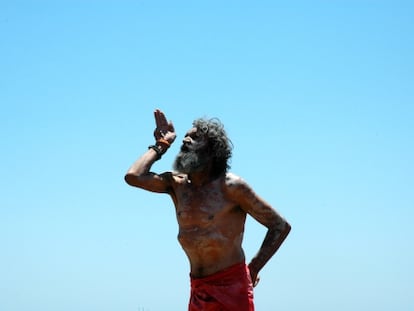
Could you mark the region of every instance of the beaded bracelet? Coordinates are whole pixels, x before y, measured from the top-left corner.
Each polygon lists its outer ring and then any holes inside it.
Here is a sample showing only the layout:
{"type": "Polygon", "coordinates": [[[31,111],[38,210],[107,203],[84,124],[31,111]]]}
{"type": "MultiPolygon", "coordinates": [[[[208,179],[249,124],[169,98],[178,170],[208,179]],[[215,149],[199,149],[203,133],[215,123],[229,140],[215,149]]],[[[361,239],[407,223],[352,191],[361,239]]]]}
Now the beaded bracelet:
{"type": "Polygon", "coordinates": [[[148,145],[148,149],[153,149],[157,154],[157,159],[158,161],[161,157],[163,153],[161,151],[158,146],[154,145],[150,145],[149,147],[148,145]]]}

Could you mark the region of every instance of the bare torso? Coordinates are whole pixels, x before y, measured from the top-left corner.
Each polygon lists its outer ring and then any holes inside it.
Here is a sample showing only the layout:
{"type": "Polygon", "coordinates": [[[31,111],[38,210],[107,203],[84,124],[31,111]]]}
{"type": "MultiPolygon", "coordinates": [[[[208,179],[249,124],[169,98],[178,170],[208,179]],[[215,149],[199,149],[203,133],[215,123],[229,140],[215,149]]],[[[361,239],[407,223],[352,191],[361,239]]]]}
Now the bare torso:
{"type": "Polygon", "coordinates": [[[186,175],[175,175],[174,180],[174,190],[171,194],[176,208],[176,215],[179,227],[178,239],[190,262],[192,277],[203,277],[222,270],[234,264],[243,262],[245,258],[242,248],[242,243],[246,213],[232,200],[228,184],[231,179],[231,175],[219,178],[202,186],[196,186],[188,180],[186,175]]]}
{"type": "Polygon", "coordinates": [[[154,112],[156,127],[154,133],[155,145],[151,145],[147,151],[131,165],[125,176],[125,180],[129,185],[153,192],[170,194],[174,202],[179,229],[178,239],[189,259],[192,277],[204,277],[220,271],[237,263],[244,262],[245,258],[242,246],[244,227],[247,213],[259,223],[268,229],[260,248],[256,255],[248,263],[251,279],[254,285],[257,281],[258,273],[279,248],[289,233],[291,228],[288,222],[268,203],[255,193],[253,189],[239,177],[229,173],[225,173],[228,169],[227,162],[231,155],[231,146],[220,122],[199,119],[193,122],[193,127],[185,134],[181,148],[174,164],[175,170],[188,173],[190,175],[167,172],[160,174],[150,171],[152,166],[168,149],[177,137],[172,122],[168,122],[163,112],[156,108],[154,112]],[[219,171],[224,174],[213,181],[211,176],[219,171]],[[214,155],[217,156],[217,144],[221,145],[219,156],[214,162],[214,155]]]}

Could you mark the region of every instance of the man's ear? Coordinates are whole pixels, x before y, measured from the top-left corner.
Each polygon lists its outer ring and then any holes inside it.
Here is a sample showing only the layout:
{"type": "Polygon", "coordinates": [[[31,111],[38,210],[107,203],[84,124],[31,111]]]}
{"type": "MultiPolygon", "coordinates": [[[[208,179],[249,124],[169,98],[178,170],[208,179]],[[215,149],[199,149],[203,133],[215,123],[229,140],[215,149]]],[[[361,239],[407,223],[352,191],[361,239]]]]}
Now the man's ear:
{"type": "Polygon", "coordinates": [[[212,159],[215,152],[213,144],[210,143],[212,142],[208,141],[208,143],[206,147],[207,154],[211,156],[212,156],[211,161],[212,159]]]}

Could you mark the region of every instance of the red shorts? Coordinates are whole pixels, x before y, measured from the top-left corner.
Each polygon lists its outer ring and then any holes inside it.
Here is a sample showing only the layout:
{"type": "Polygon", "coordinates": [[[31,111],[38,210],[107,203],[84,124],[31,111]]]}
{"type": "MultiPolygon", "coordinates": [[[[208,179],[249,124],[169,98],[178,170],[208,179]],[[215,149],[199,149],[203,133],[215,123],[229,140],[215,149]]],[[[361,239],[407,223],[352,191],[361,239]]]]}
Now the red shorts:
{"type": "Polygon", "coordinates": [[[245,263],[239,263],[214,274],[203,278],[197,278],[191,277],[191,294],[188,311],[254,311],[253,296],[253,288],[249,270],[245,263]]]}

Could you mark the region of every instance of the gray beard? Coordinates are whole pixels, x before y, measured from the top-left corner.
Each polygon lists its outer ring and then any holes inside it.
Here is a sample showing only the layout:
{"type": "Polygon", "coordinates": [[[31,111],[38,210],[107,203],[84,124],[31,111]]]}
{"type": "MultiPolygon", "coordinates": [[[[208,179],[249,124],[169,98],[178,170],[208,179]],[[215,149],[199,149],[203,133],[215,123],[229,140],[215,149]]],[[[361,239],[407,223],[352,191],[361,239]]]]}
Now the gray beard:
{"type": "Polygon", "coordinates": [[[188,174],[201,171],[206,167],[209,160],[209,157],[204,153],[200,153],[193,151],[181,151],[177,156],[174,162],[173,166],[174,170],[175,170],[181,173],[188,174]]]}

